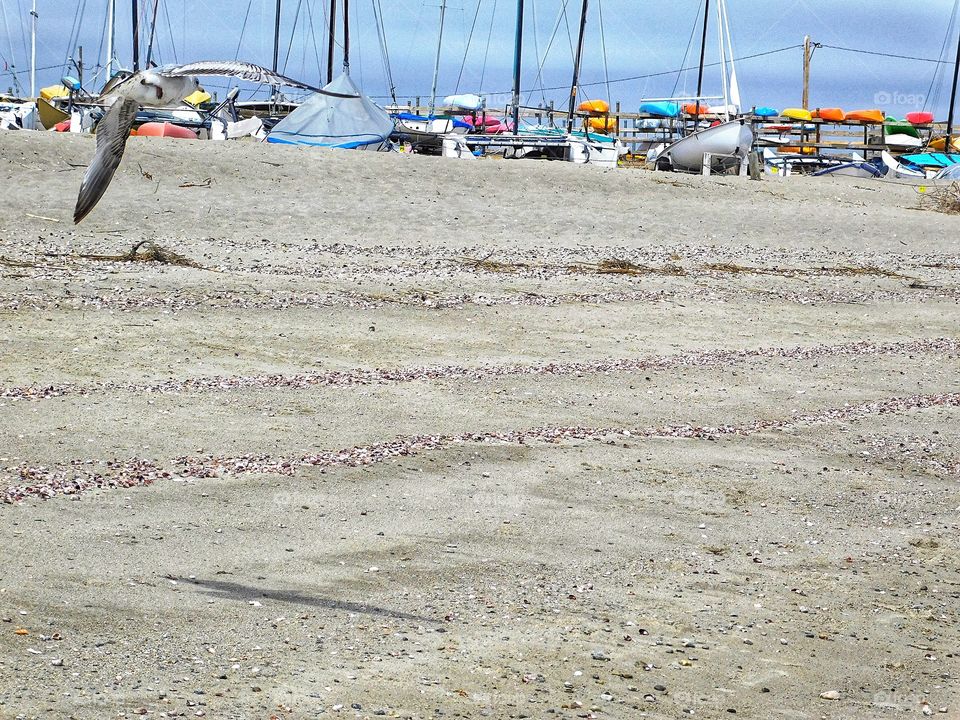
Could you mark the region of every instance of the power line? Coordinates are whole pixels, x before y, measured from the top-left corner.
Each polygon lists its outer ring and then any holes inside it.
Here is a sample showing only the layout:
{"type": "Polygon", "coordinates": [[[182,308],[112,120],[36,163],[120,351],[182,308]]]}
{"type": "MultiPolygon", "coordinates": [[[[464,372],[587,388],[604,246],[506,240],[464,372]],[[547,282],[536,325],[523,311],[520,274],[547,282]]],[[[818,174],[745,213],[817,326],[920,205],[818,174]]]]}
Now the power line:
{"type": "MultiPolygon", "coordinates": [[[[699,65],[659,72],[627,77],[579,84],[580,88],[602,85],[608,83],[613,84],[671,75],[697,69],[699,65]]],[[[801,48],[801,43],[785,47],[759,53],[737,57],[734,61],[743,61],[785,52],[801,48]]],[[[544,91],[569,90],[569,86],[555,86],[540,89],[544,91]]],[[[720,67],[720,62],[704,64],[704,67],[720,67]]],[[[501,91],[497,93],[484,93],[488,95],[495,94],[504,94],[509,91],[501,91]]],[[[374,97],[386,97],[384,96],[370,96],[374,97]]]]}
{"type": "Polygon", "coordinates": [[[895,54],[859,49],[836,46],[825,44],[819,44],[820,47],[847,52],[891,58],[931,63],[952,65],[953,62],[937,59],[928,58],[895,54]]]}

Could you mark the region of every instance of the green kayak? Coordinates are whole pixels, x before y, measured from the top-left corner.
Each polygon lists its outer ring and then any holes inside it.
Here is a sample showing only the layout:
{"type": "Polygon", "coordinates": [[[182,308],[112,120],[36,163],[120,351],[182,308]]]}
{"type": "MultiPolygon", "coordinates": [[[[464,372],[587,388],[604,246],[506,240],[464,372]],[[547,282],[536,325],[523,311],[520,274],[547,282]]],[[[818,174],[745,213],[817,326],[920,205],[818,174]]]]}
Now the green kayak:
{"type": "Polygon", "coordinates": [[[886,117],[884,124],[884,131],[886,135],[903,134],[918,138],[920,137],[919,131],[910,123],[904,120],[897,120],[891,117],[886,117]]]}

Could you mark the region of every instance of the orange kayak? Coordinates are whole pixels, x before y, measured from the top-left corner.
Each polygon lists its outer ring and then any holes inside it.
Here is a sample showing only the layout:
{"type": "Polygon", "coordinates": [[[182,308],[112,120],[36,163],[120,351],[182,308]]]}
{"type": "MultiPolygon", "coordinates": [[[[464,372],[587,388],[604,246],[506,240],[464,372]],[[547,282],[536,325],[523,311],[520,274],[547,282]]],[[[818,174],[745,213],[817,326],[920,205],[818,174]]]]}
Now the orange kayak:
{"type": "Polygon", "coordinates": [[[593,114],[605,114],[609,112],[610,108],[609,104],[603,100],[586,100],[588,101],[581,102],[577,109],[581,112],[585,112],[593,114]]]}
{"type": "Polygon", "coordinates": [[[589,125],[590,129],[598,132],[605,133],[614,131],[616,126],[616,121],[612,118],[595,117],[589,119],[589,125]]]}
{"type": "Polygon", "coordinates": [[[685,114],[692,115],[704,115],[708,113],[708,106],[700,102],[698,110],[698,103],[688,103],[683,105],[682,109],[685,114]]]}
{"type": "Polygon", "coordinates": [[[882,124],[885,120],[885,116],[882,111],[873,109],[875,110],[860,110],[851,112],[846,115],[846,120],[871,124],[882,124]]]}
{"type": "Polygon", "coordinates": [[[814,118],[818,118],[822,120],[834,122],[842,122],[846,120],[847,116],[843,110],[839,108],[819,108],[812,113],[814,118]]]}
{"type": "Polygon", "coordinates": [[[140,126],[136,131],[136,136],[162,137],[188,139],[198,139],[198,134],[192,130],[178,126],[168,122],[148,122],[140,126]]]}

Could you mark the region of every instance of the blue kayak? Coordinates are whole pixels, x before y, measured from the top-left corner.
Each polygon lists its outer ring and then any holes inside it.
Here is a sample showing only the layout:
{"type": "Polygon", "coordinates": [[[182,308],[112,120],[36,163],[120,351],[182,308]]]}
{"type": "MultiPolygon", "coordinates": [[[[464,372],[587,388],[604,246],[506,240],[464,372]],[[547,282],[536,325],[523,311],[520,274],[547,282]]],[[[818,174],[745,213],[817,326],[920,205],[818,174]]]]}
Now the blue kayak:
{"type": "Polygon", "coordinates": [[[670,102],[652,102],[640,104],[639,112],[659,117],[673,118],[678,116],[680,112],[680,108],[678,104],[670,102]]]}
{"type": "Polygon", "coordinates": [[[758,117],[765,118],[775,117],[779,116],[779,111],[773,108],[764,106],[763,107],[759,107],[754,110],[753,114],[758,117]]]}

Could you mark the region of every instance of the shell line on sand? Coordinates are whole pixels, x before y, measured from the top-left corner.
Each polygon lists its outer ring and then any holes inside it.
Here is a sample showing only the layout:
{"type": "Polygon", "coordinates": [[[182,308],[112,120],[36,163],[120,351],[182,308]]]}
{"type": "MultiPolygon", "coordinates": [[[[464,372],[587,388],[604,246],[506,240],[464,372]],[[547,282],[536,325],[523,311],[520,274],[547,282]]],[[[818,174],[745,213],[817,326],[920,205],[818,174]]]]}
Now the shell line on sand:
{"type": "Polygon", "coordinates": [[[49,498],[58,495],[76,495],[94,488],[126,488],[149,485],[163,479],[213,478],[254,473],[293,477],[300,468],[360,467],[460,444],[524,444],[530,442],[553,444],[568,441],[601,441],[609,444],[631,439],[675,438],[701,440],[717,440],[723,437],[743,437],[763,432],[783,431],[822,423],[852,421],[873,415],[899,413],[936,407],[960,407],[960,393],[937,393],[888,398],[839,407],[816,410],[779,419],[759,419],[743,425],[700,426],[687,424],[640,428],[605,428],[574,426],[544,426],[497,432],[471,432],[400,437],[389,441],[307,455],[299,458],[276,458],[266,454],[231,457],[211,455],[196,457],[186,456],[172,459],[173,469],[165,469],[156,462],[140,458],[106,461],[106,471],[87,469],[96,461],[75,460],[62,469],[24,466],[10,469],[17,473],[19,482],[8,486],[2,495],[3,503],[12,504],[30,497],[49,498]]]}
{"type": "Polygon", "coordinates": [[[416,381],[461,380],[476,382],[505,377],[530,376],[575,376],[684,368],[715,368],[756,359],[805,360],[832,357],[852,357],[920,353],[960,353],[960,339],[940,337],[901,342],[877,343],[862,341],[841,344],[786,348],[776,347],[732,350],[720,349],[641,358],[610,358],[585,362],[488,365],[471,367],[454,365],[399,368],[362,368],[293,374],[267,374],[247,376],[211,376],[151,383],[128,383],[108,382],[83,385],[69,383],[15,387],[0,387],[0,399],[22,400],[38,400],[77,395],[82,396],[113,392],[171,394],[190,392],[217,392],[248,389],[305,389],[313,387],[346,387],[408,383],[416,381]]]}
{"type": "Polygon", "coordinates": [[[414,289],[390,295],[352,291],[309,292],[300,294],[259,291],[252,293],[229,291],[188,296],[182,291],[169,295],[143,296],[130,290],[101,295],[67,295],[52,297],[47,293],[0,293],[0,310],[9,311],[82,310],[93,309],[118,311],[155,310],[174,312],[196,309],[224,309],[272,310],[340,308],[370,310],[386,307],[419,308],[430,310],[460,310],[472,307],[522,306],[527,307],[553,307],[569,304],[594,304],[647,303],[702,300],[725,302],[746,297],[806,305],[823,304],[860,304],[908,299],[912,302],[960,301],[960,287],[925,285],[901,285],[898,290],[851,290],[828,288],[807,288],[802,291],[740,287],[709,288],[699,285],[675,289],[585,292],[552,294],[520,291],[507,295],[482,292],[441,295],[431,290],[414,289]]]}

